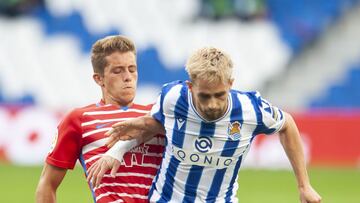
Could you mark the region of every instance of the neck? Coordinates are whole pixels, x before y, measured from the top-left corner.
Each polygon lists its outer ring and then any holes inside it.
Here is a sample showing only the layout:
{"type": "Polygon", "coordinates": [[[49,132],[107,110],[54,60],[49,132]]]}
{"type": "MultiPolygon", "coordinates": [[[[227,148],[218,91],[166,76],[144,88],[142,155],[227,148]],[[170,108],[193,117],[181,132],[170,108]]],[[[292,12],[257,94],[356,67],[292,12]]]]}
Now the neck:
{"type": "Polygon", "coordinates": [[[104,104],[110,104],[116,106],[120,108],[124,107],[128,107],[132,105],[133,104],[132,100],[131,102],[127,102],[120,100],[119,100],[115,98],[110,95],[103,95],[103,98],[104,104]]]}

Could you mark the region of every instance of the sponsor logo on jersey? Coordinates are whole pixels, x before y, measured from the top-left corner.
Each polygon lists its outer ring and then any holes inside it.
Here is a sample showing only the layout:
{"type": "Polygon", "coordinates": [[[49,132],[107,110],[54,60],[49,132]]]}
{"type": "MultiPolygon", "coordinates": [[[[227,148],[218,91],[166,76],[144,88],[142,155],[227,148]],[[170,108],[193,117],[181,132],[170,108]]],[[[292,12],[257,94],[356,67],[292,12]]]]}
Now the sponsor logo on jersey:
{"type": "Polygon", "coordinates": [[[209,151],[212,147],[212,143],[211,138],[204,136],[199,136],[194,143],[195,147],[195,149],[198,149],[196,150],[202,153],[205,153],[209,151]]]}
{"type": "Polygon", "coordinates": [[[137,165],[138,166],[143,166],[144,162],[144,157],[149,155],[148,154],[149,146],[148,146],[145,144],[133,148],[128,152],[124,155],[124,157],[122,161],[122,165],[123,165],[126,167],[132,167],[137,165]]]}
{"type": "Polygon", "coordinates": [[[218,154],[210,153],[199,153],[192,150],[190,150],[179,148],[175,146],[172,146],[172,151],[175,158],[180,161],[190,165],[206,166],[210,166],[219,169],[221,169],[229,167],[232,163],[236,163],[236,162],[235,158],[231,157],[227,157],[216,155],[218,154]]]}
{"type": "Polygon", "coordinates": [[[228,137],[232,140],[239,140],[241,135],[240,132],[241,128],[241,124],[237,121],[234,122],[230,123],[229,122],[228,129],[228,137]]]}
{"type": "Polygon", "coordinates": [[[176,120],[179,131],[180,130],[185,122],[185,119],[181,118],[177,118],[176,120]]]}

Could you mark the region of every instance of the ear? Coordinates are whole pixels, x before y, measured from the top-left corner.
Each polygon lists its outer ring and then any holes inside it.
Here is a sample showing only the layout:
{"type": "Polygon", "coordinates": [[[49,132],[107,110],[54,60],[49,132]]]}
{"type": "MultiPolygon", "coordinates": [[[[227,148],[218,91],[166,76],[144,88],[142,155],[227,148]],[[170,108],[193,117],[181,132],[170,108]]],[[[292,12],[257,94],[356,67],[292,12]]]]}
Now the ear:
{"type": "Polygon", "coordinates": [[[93,76],[94,81],[101,87],[105,86],[104,85],[103,78],[99,73],[94,73],[93,76]]]}
{"type": "Polygon", "coordinates": [[[234,80],[235,79],[230,79],[229,81],[230,89],[232,87],[234,80]]]}
{"type": "Polygon", "coordinates": [[[193,84],[192,82],[187,80],[186,83],[190,91],[192,90],[193,84]]]}

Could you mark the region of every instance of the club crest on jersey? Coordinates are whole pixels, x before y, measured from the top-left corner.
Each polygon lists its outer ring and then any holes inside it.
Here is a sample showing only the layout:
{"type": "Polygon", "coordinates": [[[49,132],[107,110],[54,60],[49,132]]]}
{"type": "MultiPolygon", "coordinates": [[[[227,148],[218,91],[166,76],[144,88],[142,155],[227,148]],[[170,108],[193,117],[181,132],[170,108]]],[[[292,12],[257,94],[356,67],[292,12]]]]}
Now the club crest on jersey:
{"type": "Polygon", "coordinates": [[[240,132],[241,128],[241,124],[237,121],[231,123],[229,123],[228,128],[228,135],[230,139],[235,140],[239,140],[241,135],[240,132]]]}

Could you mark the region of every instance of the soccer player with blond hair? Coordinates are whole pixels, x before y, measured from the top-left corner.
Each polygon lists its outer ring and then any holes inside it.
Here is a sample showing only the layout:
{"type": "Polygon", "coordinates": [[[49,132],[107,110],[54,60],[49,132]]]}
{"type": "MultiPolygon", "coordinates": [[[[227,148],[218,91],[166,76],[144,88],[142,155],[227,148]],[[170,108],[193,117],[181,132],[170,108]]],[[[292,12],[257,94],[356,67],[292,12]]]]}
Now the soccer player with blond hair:
{"type": "MultiPolygon", "coordinates": [[[[114,149],[121,150],[118,146],[130,144],[128,141],[120,141],[116,143],[117,139],[130,140],[139,136],[130,131],[135,129],[147,131],[152,133],[166,131],[167,144],[160,169],[154,180],[149,196],[150,202],[238,202],[237,194],[238,186],[238,175],[241,164],[250,148],[252,142],[257,134],[271,134],[278,133],[283,147],[289,159],[296,177],[301,203],[316,203],[321,202],[321,197],[311,186],[306,168],[301,140],[296,124],[291,116],[262,98],[258,92],[244,92],[231,89],[233,82],[232,72],[233,64],[229,56],[221,50],[213,47],[206,47],[195,52],[188,60],[186,66],[190,81],[176,81],[164,85],[156,103],[152,108],[151,115],[140,117],[113,125],[113,129],[106,133],[111,137],[107,145],[111,146],[115,143],[114,149]]],[[[114,153],[103,157],[109,161],[113,158],[121,160],[121,154],[114,153]]],[[[112,167],[100,161],[93,166],[104,170],[112,167]]],[[[90,176],[97,176],[97,171],[90,176]]]]}

